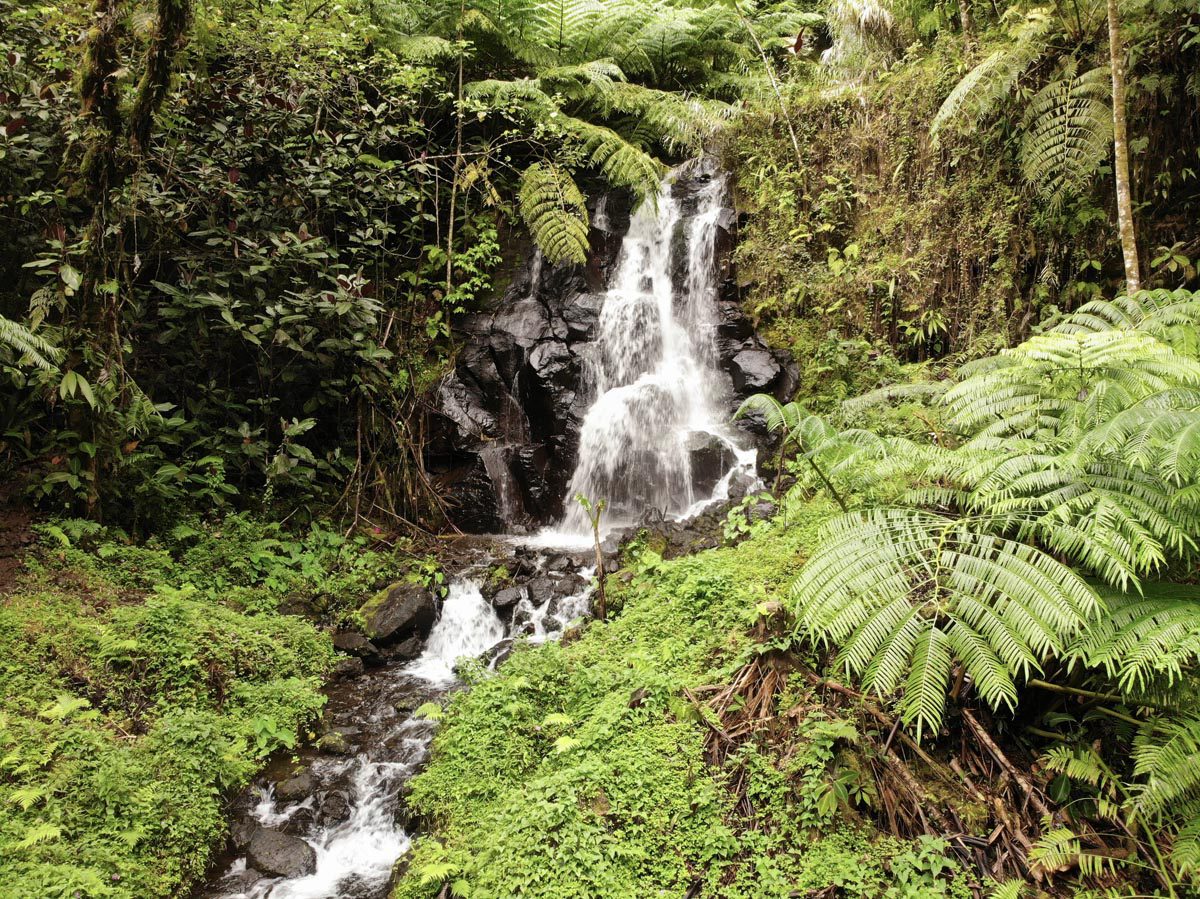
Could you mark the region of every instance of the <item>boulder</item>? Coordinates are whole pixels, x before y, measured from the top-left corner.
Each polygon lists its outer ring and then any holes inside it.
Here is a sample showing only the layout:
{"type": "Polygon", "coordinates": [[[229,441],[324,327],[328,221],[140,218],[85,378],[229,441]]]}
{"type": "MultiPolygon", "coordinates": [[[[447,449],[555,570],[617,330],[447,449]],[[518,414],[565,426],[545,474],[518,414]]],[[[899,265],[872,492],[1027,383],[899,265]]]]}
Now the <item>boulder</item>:
{"type": "Polygon", "coordinates": [[[775,357],[770,351],[764,348],[751,346],[738,352],[731,361],[731,372],[735,389],[740,395],[765,391],[782,375],[782,369],[775,357]]]}
{"type": "Polygon", "coordinates": [[[423,652],[424,646],[424,640],[420,637],[416,636],[412,636],[389,648],[388,654],[390,658],[394,660],[405,661],[416,659],[423,652]]]}
{"type": "Polygon", "coordinates": [[[558,594],[556,579],[544,576],[531,579],[526,586],[530,602],[537,608],[558,594]]]}
{"type": "Polygon", "coordinates": [[[524,588],[514,587],[510,587],[498,591],[492,599],[492,605],[497,608],[506,608],[514,606],[524,598],[525,592],[524,588]]]}
{"type": "Polygon", "coordinates": [[[322,795],[319,807],[322,821],[326,823],[339,823],[349,819],[352,813],[352,809],[348,793],[343,790],[330,790],[322,795]]]}
{"type": "Polygon", "coordinates": [[[335,730],[321,736],[317,742],[316,747],[320,752],[335,755],[347,755],[352,752],[352,748],[344,734],[335,730]]]}
{"type": "Polygon", "coordinates": [[[267,828],[259,828],[250,840],[247,850],[247,865],[268,875],[291,878],[312,874],[316,868],[316,854],[312,847],[302,839],[267,828]]]}
{"type": "Polygon", "coordinates": [[[229,837],[231,843],[237,850],[244,850],[248,845],[259,828],[257,821],[248,817],[240,817],[234,821],[231,827],[229,837]]]}
{"type": "Polygon", "coordinates": [[[364,664],[377,665],[383,664],[385,660],[382,654],[376,646],[362,634],[355,631],[336,631],[333,636],[332,641],[335,649],[354,657],[361,659],[364,664]]]}
{"type": "Polygon", "coordinates": [[[362,676],[365,672],[364,662],[361,658],[351,657],[342,657],[335,665],[330,675],[332,680],[349,680],[362,676]]]}
{"type": "Polygon", "coordinates": [[[715,435],[703,432],[696,432],[688,436],[686,447],[690,460],[692,484],[697,495],[704,496],[711,495],[716,485],[733,466],[736,462],[736,454],[726,441],[715,435]]]}
{"type": "Polygon", "coordinates": [[[382,591],[360,608],[366,634],[374,642],[381,645],[395,644],[414,636],[425,637],[433,627],[437,613],[436,601],[432,592],[422,584],[400,581],[382,591]]]}
{"type": "Polygon", "coordinates": [[[314,783],[311,773],[303,771],[276,784],[275,795],[277,799],[288,801],[303,799],[312,793],[314,789],[314,783]]]}

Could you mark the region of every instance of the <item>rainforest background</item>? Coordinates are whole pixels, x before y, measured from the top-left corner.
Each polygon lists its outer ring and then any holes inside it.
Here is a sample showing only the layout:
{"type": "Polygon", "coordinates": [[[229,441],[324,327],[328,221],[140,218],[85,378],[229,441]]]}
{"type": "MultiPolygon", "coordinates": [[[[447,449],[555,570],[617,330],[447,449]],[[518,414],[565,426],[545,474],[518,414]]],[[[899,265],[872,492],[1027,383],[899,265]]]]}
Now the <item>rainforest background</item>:
{"type": "Polygon", "coordinates": [[[585,0],[408,3],[395,0],[104,0],[42,4],[0,0],[0,640],[0,896],[184,896],[225,838],[224,803],[274,754],[315,738],[323,681],[337,661],[329,638],[379,586],[404,578],[444,581],[439,547],[458,502],[429,464],[439,384],[464,344],[457,317],[491,304],[533,247],[550,267],[588,264],[590,218],[605,193],[652,198],[669,165],[708,152],[731,174],[738,204],[737,285],[758,333],[798,363],[796,391],[746,403],[775,441],[761,455],[765,489],[726,510],[718,549],[672,557],[651,527],[624,543],[609,612],[567,644],[525,649],[447,703],[431,762],[409,799],[426,826],[396,879],[395,896],[1195,896],[1200,863],[1197,540],[1200,535],[1200,299],[1200,12],[1190,0],[696,2],[585,0]]]}

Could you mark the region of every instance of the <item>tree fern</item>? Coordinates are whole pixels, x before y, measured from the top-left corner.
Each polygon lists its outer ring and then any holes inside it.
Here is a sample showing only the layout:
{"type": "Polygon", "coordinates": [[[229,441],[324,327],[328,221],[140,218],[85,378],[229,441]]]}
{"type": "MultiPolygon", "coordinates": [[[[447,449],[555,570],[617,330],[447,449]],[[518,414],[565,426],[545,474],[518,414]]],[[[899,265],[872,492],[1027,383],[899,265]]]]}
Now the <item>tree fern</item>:
{"type": "Polygon", "coordinates": [[[1139,818],[1158,823],[1173,833],[1171,859],[1177,868],[1188,874],[1200,874],[1200,717],[1193,714],[1171,719],[1152,719],[1142,726],[1134,743],[1134,774],[1143,780],[1134,789],[1131,811],[1139,818]]]}
{"type": "Polygon", "coordinates": [[[817,548],[792,587],[801,632],[810,639],[839,646],[838,663],[873,691],[885,696],[905,685],[900,718],[921,732],[940,728],[951,659],[958,658],[978,694],[993,707],[1014,706],[1017,700],[1016,680],[1038,670],[1042,660],[1061,653],[1066,642],[1097,614],[1100,605],[1093,590],[1066,566],[1031,546],[989,534],[983,521],[950,518],[918,510],[889,509],[839,516],[824,528],[817,548]]]}
{"type": "Polygon", "coordinates": [[[970,71],[955,87],[943,102],[932,122],[931,134],[935,139],[942,130],[952,122],[970,124],[987,116],[1013,89],[1022,75],[1041,58],[1046,51],[1056,31],[1055,21],[1042,10],[1033,10],[1015,30],[1012,43],[996,50],[970,71]]]}
{"type": "Polygon", "coordinates": [[[1179,352],[1195,356],[1200,355],[1200,346],[1197,336],[1200,325],[1200,293],[1180,289],[1174,290],[1157,289],[1137,291],[1133,294],[1090,301],[1057,325],[1053,330],[1065,333],[1089,333],[1120,329],[1141,331],[1154,337],[1179,352]]]}
{"type": "Polygon", "coordinates": [[[1070,645],[1068,658],[1089,668],[1101,670],[1116,680],[1122,690],[1132,696],[1149,691],[1157,682],[1170,686],[1178,683],[1200,658],[1200,587],[1158,583],[1144,584],[1139,594],[1102,590],[1108,612],[1070,645]]]}
{"type": "Polygon", "coordinates": [[[582,264],[586,262],[588,251],[588,220],[584,197],[568,174],[558,167],[549,164],[538,163],[529,167],[523,175],[519,195],[520,212],[540,249],[551,263],[570,261],[582,264]]]}
{"type": "Polygon", "coordinates": [[[1176,352],[1172,348],[1139,331],[1101,331],[1089,333],[1052,332],[1035,337],[1016,348],[966,370],[967,376],[947,392],[945,399],[953,425],[963,431],[998,436],[1026,436],[1061,437],[1063,425],[1094,424],[1154,394],[1181,386],[1200,386],[1200,362],[1176,352]]]}
{"type": "Polygon", "coordinates": [[[1060,77],[1050,82],[1036,94],[1026,109],[1023,124],[1025,130],[1020,149],[1021,170],[1025,180],[1036,186],[1052,208],[1056,208],[1068,197],[1078,194],[1088,183],[1099,167],[1111,154],[1113,125],[1110,97],[1110,71],[1107,67],[1095,68],[1078,75],[1075,60],[1070,60],[1060,77]]]}

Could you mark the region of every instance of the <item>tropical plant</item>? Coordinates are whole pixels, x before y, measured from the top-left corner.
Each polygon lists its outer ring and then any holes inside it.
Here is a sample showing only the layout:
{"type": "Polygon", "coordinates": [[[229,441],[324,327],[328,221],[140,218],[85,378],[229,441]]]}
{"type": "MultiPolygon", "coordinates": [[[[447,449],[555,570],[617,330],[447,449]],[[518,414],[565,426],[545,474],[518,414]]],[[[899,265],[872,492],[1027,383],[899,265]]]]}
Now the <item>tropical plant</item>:
{"type": "Polygon", "coordinates": [[[903,509],[882,509],[836,517],[822,532],[820,544],[791,588],[802,636],[839,647],[837,663],[875,692],[887,696],[903,686],[900,719],[921,733],[939,731],[953,663],[958,660],[977,693],[993,707],[1016,707],[1018,679],[1028,678],[1049,657],[1061,655],[1070,636],[1080,632],[1101,607],[1093,590],[1068,567],[1034,547],[988,533],[989,522],[903,509]]]}
{"type": "Polygon", "coordinates": [[[18,362],[26,362],[30,365],[44,371],[52,371],[63,354],[61,350],[49,341],[18,322],[0,316],[0,348],[7,348],[15,354],[18,362]]]}
{"type": "Polygon", "coordinates": [[[1188,593],[1158,586],[1151,580],[1192,558],[1200,530],[1200,360],[1153,335],[1174,336],[1196,315],[1195,295],[1179,292],[1092,303],[1054,329],[1015,348],[968,366],[941,399],[953,438],[941,446],[890,439],[886,454],[857,454],[853,461],[866,478],[903,478],[911,484],[904,501],[915,508],[876,510],[835,520],[794,586],[801,636],[838,645],[840,662],[869,688],[885,695],[903,688],[901,719],[925,731],[940,723],[947,679],[956,659],[975,692],[993,707],[1016,704],[1018,681],[1051,658],[1107,674],[1129,693],[1158,695],[1177,684],[1200,650],[1200,607],[1188,593]],[[1062,562],[1089,569],[1108,585],[1100,595],[1062,562]]]}

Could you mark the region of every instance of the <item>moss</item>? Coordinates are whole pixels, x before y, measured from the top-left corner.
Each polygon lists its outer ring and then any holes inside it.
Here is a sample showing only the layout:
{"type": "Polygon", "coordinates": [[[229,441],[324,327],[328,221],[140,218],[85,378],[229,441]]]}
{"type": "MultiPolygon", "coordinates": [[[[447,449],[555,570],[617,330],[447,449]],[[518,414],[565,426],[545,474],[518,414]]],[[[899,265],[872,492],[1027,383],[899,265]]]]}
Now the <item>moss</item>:
{"type": "Polygon", "coordinates": [[[888,867],[908,846],[880,840],[869,830],[831,824],[829,841],[815,841],[788,822],[795,800],[781,762],[764,756],[755,806],[762,810],[755,827],[739,825],[724,770],[708,768],[705,749],[707,729],[685,691],[727,681],[758,651],[750,635],[760,604],[779,595],[791,580],[831,504],[799,504],[789,512],[789,525],[765,524],[740,545],[665,562],[643,541],[637,545],[629,584],[609,579],[620,614],[604,624],[591,623],[577,641],[518,649],[494,676],[478,671],[469,691],[455,694],[446,710],[427,770],[411,783],[410,804],[433,827],[417,844],[393,895],[401,899],[432,899],[448,880],[475,899],[521,895],[558,899],[695,895],[731,899],[784,895],[813,884],[845,883],[845,896],[880,896],[888,879],[888,867]]]}

